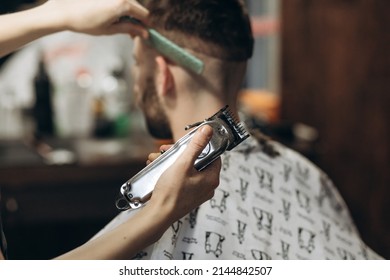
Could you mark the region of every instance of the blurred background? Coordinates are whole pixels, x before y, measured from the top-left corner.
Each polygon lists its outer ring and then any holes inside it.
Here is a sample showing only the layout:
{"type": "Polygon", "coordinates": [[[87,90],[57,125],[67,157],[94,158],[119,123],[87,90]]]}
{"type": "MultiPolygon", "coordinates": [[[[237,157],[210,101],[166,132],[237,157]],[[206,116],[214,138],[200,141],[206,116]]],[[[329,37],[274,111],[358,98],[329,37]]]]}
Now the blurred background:
{"type": "MultiPolygon", "coordinates": [[[[62,32],[36,41],[0,60],[0,165],[1,211],[11,259],[46,259],[54,257],[85,242],[117,213],[114,203],[120,184],[144,167],[147,154],[160,145],[146,134],[142,116],[132,101],[130,72],[132,42],[124,35],[95,37],[67,32],[62,32]]],[[[305,155],[330,175],[347,203],[364,241],[385,258],[390,259],[390,139],[389,40],[387,12],[390,7],[390,1],[377,0],[247,0],[256,39],[254,55],[249,64],[248,71],[240,96],[242,110],[250,117],[252,125],[261,128],[263,132],[305,155]]],[[[42,1],[24,0],[1,0],[0,13],[12,12],[31,7],[42,1]]]]}

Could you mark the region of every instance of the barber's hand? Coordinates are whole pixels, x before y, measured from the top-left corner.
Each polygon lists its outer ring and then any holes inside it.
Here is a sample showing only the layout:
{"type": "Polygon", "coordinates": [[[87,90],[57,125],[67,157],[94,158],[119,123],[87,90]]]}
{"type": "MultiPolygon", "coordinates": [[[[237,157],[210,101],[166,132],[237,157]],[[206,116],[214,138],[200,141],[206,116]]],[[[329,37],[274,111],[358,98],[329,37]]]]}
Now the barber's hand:
{"type": "Polygon", "coordinates": [[[213,131],[210,126],[205,125],[196,132],[185,150],[172,166],[169,167],[161,176],[153,192],[150,202],[146,206],[158,207],[159,213],[167,223],[172,223],[185,215],[195,208],[213,197],[215,189],[219,184],[219,178],[221,167],[221,162],[220,157],[202,171],[195,170],[194,165],[195,161],[206,146],[211,138],[213,131]]]}
{"type": "Polygon", "coordinates": [[[148,165],[155,160],[163,153],[173,146],[174,145],[172,145],[165,144],[160,146],[160,152],[156,153],[150,153],[148,156],[148,160],[147,158],[146,164],[148,165]]]}
{"type": "Polygon", "coordinates": [[[119,18],[123,16],[131,16],[145,22],[149,13],[148,10],[141,5],[135,0],[52,0],[45,3],[44,5],[48,13],[47,15],[55,15],[68,30],[85,33],[93,35],[106,35],[118,33],[127,33],[133,36],[140,35],[138,36],[146,37],[147,33],[146,29],[138,25],[133,24],[129,22],[118,22],[119,18]]]}

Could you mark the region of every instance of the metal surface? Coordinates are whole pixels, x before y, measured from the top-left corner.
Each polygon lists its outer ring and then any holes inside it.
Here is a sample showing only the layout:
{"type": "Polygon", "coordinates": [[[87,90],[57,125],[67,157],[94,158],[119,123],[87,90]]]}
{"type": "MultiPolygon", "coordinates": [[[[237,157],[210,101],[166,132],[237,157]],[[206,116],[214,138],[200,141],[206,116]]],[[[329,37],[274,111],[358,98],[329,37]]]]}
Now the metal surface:
{"type": "Polygon", "coordinates": [[[196,131],[204,125],[208,125],[212,127],[213,131],[213,135],[209,142],[197,159],[194,165],[196,169],[200,171],[206,167],[223,153],[224,151],[233,149],[235,147],[249,136],[239,122],[237,122],[229,111],[226,106],[211,117],[202,122],[193,130],[177,141],[174,145],[141,171],[122,185],[120,189],[120,196],[116,203],[118,209],[123,210],[139,208],[150,199],[153,190],[159,178],[164,171],[175,162],[185,149],[196,131]]]}

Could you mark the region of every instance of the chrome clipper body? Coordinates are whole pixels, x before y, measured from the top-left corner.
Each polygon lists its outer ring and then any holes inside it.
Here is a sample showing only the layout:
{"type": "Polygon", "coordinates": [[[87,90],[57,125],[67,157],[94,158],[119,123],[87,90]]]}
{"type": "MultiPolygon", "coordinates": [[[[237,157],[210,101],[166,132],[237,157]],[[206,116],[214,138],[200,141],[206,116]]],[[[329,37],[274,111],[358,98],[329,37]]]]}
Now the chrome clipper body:
{"type": "Polygon", "coordinates": [[[115,202],[118,209],[123,210],[139,208],[150,199],[153,190],[159,178],[164,171],[175,162],[175,161],[182,153],[197,130],[204,125],[208,125],[212,127],[213,131],[213,135],[209,142],[195,162],[194,167],[199,171],[205,168],[225,151],[232,149],[250,136],[239,122],[238,123],[228,109],[228,106],[225,107],[209,118],[201,122],[186,127],[186,130],[193,127],[197,127],[177,141],[174,145],[155,160],[122,185],[120,189],[120,198],[115,202]]]}

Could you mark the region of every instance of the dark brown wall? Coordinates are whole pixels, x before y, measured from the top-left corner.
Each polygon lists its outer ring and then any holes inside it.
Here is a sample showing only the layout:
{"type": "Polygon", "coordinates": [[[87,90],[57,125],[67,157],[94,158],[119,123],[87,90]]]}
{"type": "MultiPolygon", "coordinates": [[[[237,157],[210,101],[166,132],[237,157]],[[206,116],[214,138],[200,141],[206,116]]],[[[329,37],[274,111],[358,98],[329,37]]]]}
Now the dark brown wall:
{"type": "Polygon", "coordinates": [[[390,1],[384,0],[284,0],[282,7],[282,119],[301,121],[318,128],[320,134],[319,165],[332,177],[350,208],[353,217],[365,241],[372,248],[386,258],[390,258],[390,88],[390,71],[389,38],[390,30],[389,21],[390,1]]]}

